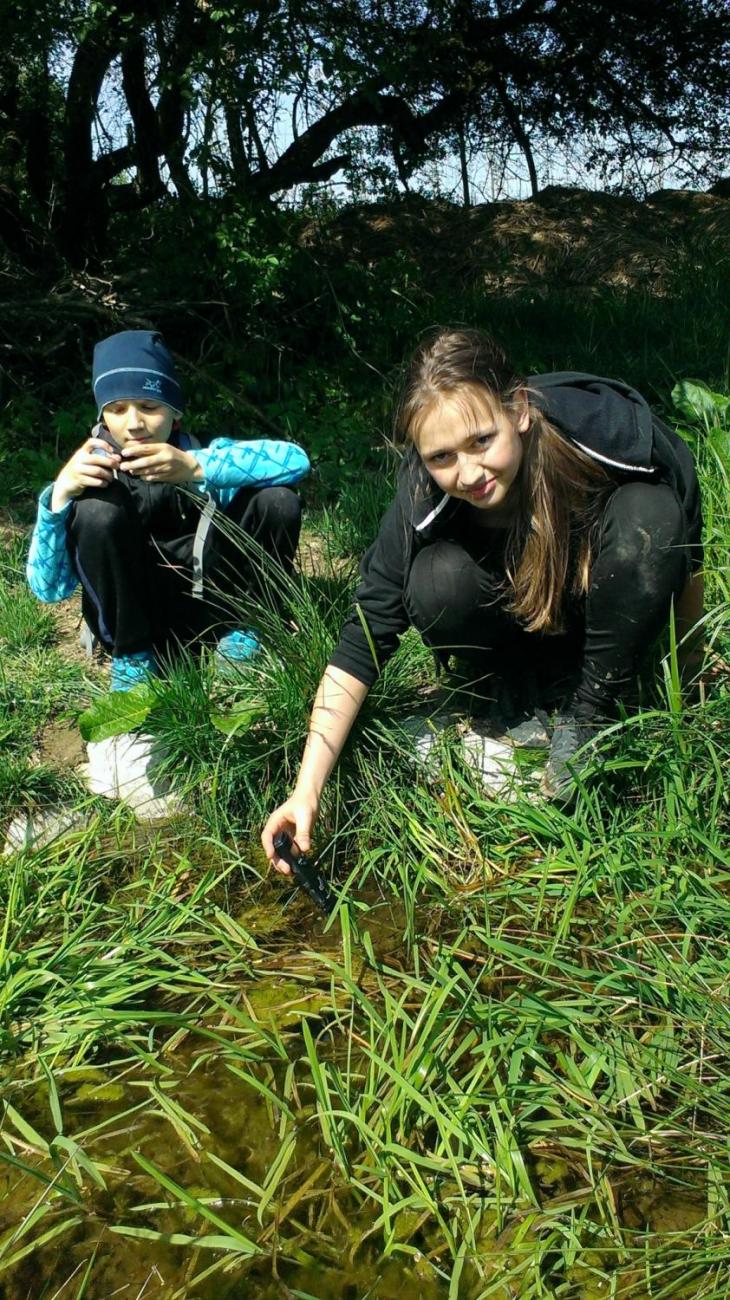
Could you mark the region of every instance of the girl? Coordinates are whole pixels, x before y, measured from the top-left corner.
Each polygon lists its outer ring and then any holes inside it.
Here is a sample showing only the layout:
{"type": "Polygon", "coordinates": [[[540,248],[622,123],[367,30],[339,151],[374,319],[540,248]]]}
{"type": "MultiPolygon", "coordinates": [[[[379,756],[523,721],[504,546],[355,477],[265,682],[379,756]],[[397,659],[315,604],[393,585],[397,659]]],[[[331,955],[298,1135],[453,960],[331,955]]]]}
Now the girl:
{"type": "Polygon", "coordinates": [[[181,430],[184,399],[170,352],[157,331],[122,331],[98,342],[94,352],[92,384],[100,421],[41,496],[26,571],[31,588],[42,601],[64,600],[81,582],[83,615],[88,628],[111,654],[111,689],[124,691],[157,672],[158,659],[177,644],[199,639],[218,640],[218,651],[226,661],[249,658],[259,646],[254,631],[233,628],[225,603],[226,594],[261,591],[265,581],[259,562],[233,542],[227,519],[290,572],[300,530],[300,502],[290,487],[309,471],[308,457],[297,444],[268,440],[214,439],[207,448],[181,430]]]}
{"type": "MultiPolygon", "coordinates": [[[[411,443],[401,465],[397,494],[362,565],[355,612],[349,617],[319,688],[297,784],[290,798],[270,816],[261,838],[268,856],[274,860],[273,835],[286,829],[307,851],[323,788],[369,688],[409,624],[415,626],[443,660],[454,652],[469,658],[478,676],[490,675],[519,694],[531,679],[542,703],[559,703],[542,790],[549,796],[566,799],[574,792],[573,758],[631,690],[641,657],[668,621],[673,600],[680,638],[702,617],[701,500],[691,455],[684,443],[653,414],[640,394],[623,384],[583,374],[561,373],[521,379],[492,340],[477,331],[442,332],[420,346],[410,365],[397,416],[399,431],[411,443]]],[[[701,653],[694,642],[692,667],[701,653]]]]}

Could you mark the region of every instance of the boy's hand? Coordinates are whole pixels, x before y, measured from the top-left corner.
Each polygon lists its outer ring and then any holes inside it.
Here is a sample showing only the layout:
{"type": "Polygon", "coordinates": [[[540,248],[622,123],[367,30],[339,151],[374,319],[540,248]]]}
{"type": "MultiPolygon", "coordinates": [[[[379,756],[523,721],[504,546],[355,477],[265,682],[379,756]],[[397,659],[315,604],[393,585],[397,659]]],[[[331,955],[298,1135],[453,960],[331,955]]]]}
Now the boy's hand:
{"type": "Polygon", "coordinates": [[[120,458],[104,440],[92,437],[88,439],[73,455],[59,473],[54,484],[50,508],[55,512],[60,511],[73,499],[79,496],[87,488],[105,488],[113,477],[113,470],[120,466],[120,458]]]}
{"type": "Polygon", "coordinates": [[[203,478],[202,469],[193,455],[165,442],[147,442],[141,441],[129,441],[122,450],[121,472],[127,473],[147,481],[180,484],[203,478]]]}

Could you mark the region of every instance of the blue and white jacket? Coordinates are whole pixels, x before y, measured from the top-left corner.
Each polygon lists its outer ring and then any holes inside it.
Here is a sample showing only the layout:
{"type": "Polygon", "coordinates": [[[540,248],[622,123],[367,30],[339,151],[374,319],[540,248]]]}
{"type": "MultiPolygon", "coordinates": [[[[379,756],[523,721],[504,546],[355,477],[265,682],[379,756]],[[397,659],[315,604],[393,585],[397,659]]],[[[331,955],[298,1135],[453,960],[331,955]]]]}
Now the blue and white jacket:
{"type": "MultiPolygon", "coordinates": [[[[184,489],[203,497],[193,562],[196,594],[202,594],[202,573],[196,573],[196,559],[200,555],[216,508],[226,509],[240,488],[289,485],[298,482],[309,472],[310,464],[306,453],[297,444],[278,440],[239,440],[227,438],[214,438],[208,447],[202,448],[190,435],[175,433],[170,440],[173,444],[191,452],[203,470],[204,479],[186,484],[184,489]]],[[[37,517],[31,540],[26,572],[30,588],[42,602],[56,602],[71,596],[79,581],[67,543],[67,523],[74,505],[73,500],[58,512],[50,509],[53,487],[52,483],[40,494],[37,517]]],[[[90,436],[108,438],[107,430],[97,425],[90,436]]]]}

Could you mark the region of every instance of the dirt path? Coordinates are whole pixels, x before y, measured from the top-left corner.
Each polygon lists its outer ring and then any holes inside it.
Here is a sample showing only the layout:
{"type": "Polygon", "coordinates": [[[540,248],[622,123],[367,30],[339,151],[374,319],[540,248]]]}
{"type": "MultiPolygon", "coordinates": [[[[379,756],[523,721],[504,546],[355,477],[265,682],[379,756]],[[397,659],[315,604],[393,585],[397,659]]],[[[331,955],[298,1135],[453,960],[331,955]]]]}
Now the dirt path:
{"type": "MultiPolygon", "coordinates": [[[[77,666],[103,686],[109,679],[110,659],[102,652],[95,652],[93,660],[89,659],[79,642],[79,633],[82,619],[80,594],[76,593],[69,599],[47,607],[53,620],[55,631],[55,648],[64,660],[77,666]]],[[[75,769],[86,757],[85,746],[75,722],[71,722],[66,718],[56,718],[39,728],[30,760],[32,764],[44,763],[61,770],[75,769]]],[[[31,531],[34,506],[33,502],[20,502],[16,508],[0,510],[0,550],[22,545],[24,550],[31,531]]]]}

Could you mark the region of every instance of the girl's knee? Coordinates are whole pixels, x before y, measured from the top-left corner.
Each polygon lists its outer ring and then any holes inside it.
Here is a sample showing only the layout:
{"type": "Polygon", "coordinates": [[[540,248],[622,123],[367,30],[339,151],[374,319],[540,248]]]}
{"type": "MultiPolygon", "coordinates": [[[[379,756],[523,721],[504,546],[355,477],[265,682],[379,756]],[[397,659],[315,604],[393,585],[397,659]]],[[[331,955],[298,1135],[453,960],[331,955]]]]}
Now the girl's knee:
{"type": "Polygon", "coordinates": [[[687,573],[689,555],[686,539],[686,521],[679,501],[670,486],[659,484],[630,483],[619,487],[609,499],[604,517],[599,551],[594,567],[594,580],[607,576],[614,581],[625,579],[634,590],[648,593],[664,587],[674,589],[687,573]]]}
{"type": "Polygon", "coordinates": [[[604,518],[604,530],[613,530],[622,544],[639,545],[648,537],[650,543],[660,545],[669,541],[682,541],[685,533],[685,520],[681,505],[674,491],[666,484],[649,484],[632,482],[616,489],[609,499],[604,518]]]}
{"type": "Polygon", "coordinates": [[[406,590],[406,604],[412,621],[419,631],[442,638],[462,627],[465,621],[475,614],[479,606],[481,594],[475,563],[464,549],[456,544],[442,541],[428,546],[417,555],[411,567],[406,590]]]}

